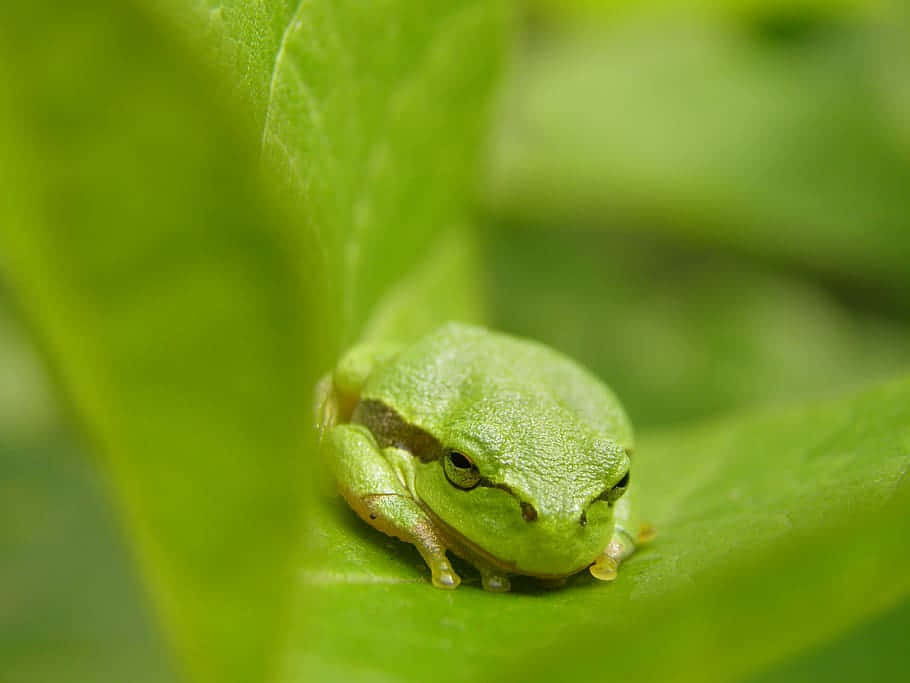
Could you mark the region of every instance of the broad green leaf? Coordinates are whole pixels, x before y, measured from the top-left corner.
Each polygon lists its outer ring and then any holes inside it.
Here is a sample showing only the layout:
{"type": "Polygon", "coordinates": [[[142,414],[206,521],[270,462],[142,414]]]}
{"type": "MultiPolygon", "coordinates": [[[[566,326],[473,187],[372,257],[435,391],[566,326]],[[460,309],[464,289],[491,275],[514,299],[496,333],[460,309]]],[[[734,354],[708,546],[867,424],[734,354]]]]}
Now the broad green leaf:
{"type": "Polygon", "coordinates": [[[287,680],[417,680],[468,681],[493,677],[518,680],[597,679],[607,672],[621,680],[732,681],[871,617],[910,595],[910,576],[905,570],[910,552],[910,379],[851,397],[644,436],[638,449],[635,476],[645,517],[657,525],[659,537],[627,562],[615,584],[607,585],[580,574],[561,589],[545,592],[523,583],[510,595],[482,592],[475,577],[453,593],[431,588],[417,552],[364,526],[343,504],[325,503],[321,516],[308,522],[321,550],[306,561],[297,579],[311,588],[308,600],[296,606],[298,632],[291,638],[287,680]]]}
{"type": "Polygon", "coordinates": [[[901,81],[900,60],[881,56],[896,55],[898,29],[865,22],[821,24],[793,37],[768,35],[733,22],[674,16],[668,19],[619,23],[607,31],[577,32],[538,41],[519,61],[506,102],[488,186],[488,202],[500,214],[517,220],[561,226],[594,225],[615,230],[657,233],[685,242],[740,251],[824,275],[828,281],[866,293],[890,295],[892,305],[905,310],[910,286],[907,267],[910,164],[898,89],[886,87],[893,81],[901,81]]]}
{"type": "MultiPolygon", "coordinates": [[[[261,0],[254,2],[246,0],[168,0],[170,12],[179,19],[181,6],[190,5],[200,13],[215,52],[215,61],[233,85],[235,93],[247,102],[251,108],[253,129],[261,132],[270,100],[270,90],[283,41],[295,11],[302,3],[291,0],[261,0]]],[[[201,36],[196,34],[195,39],[199,40],[201,36]]]]}
{"type": "Polygon", "coordinates": [[[387,0],[379,3],[341,2],[300,3],[285,32],[276,58],[262,140],[265,159],[283,179],[288,195],[306,206],[306,226],[317,238],[333,288],[329,294],[330,304],[342,314],[342,340],[346,346],[360,337],[367,317],[386,290],[424,260],[438,232],[459,224],[477,173],[480,144],[487,124],[486,95],[498,75],[503,45],[504,6],[500,1],[462,0],[431,4],[387,0]]]}
{"type": "Polygon", "coordinates": [[[267,201],[258,176],[258,140],[237,124],[230,104],[211,99],[213,75],[190,46],[169,36],[138,4],[97,2],[77,7],[36,4],[3,9],[0,25],[0,174],[4,185],[2,271],[11,283],[105,465],[172,642],[197,681],[261,680],[270,666],[297,537],[297,461],[306,436],[307,386],[320,353],[319,339],[303,332],[309,306],[299,269],[286,246],[289,218],[267,201]]]}
{"type": "Polygon", "coordinates": [[[408,335],[451,315],[477,316],[476,281],[452,298],[437,276],[471,274],[470,235],[460,233],[486,119],[486,103],[502,53],[504,3],[327,3],[241,3],[195,8],[211,10],[205,38],[179,3],[95,1],[72,9],[40,4],[4,8],[0,16],[0,215],[4,228],[0,267],[104,464],[169,636],[188,674],[199,681],[268,680],[283,644],[284,612],[296,587],[291,580],[311,470],[310,389],[346,343],[369,329],[408,335]],[[395,302],[422,310],[422,323],[395,310],[395,302]]]}
{"type": "Polygon", "coordinates": [[[413,340],[448,320],[457,320],[469,322],[483,322],[487,317],[487,306],[483,303],[486,288],[480,266],[479,249],[472,231],[463,225],[443,233],[419,263],[404,277],[387,290],[371,313],[361,337],[368,340],[401,341],[413,340]]]}
{"type": "Polygon", "coordinates": [[[876,676],[881,680],[900,680],[906,676],[908,660],[905,636],[910,630],[910,600],[905,600],[899,607],[868,623],[862,624],[842,637],[831,639],[812,648],[803,655],[786,661],[777,666],[746,679],[751,683],[798,683],[811,680],[823,680],[829,683],[850,683],[868,676],[871,662],[875,663],[876,676]]]}
{"type": "MultiPolygon", "coordinates": [[[[488,120],[488,93],[499,75],[504,45],[506,3],[452,0],[425,8],[420,3],[392,0],[366,5],[354,2],[204,2],[195,3],[204,13],[222,63],[252,106],[255,129],[261,130],[263,157],[278,177],[278,185],[290,200],[305,207],[306,229],[319,244],[321,263],[333,286],[326,295],[329,308],[343,316],[339,350],[361,336],[374,307],[387,292],[394,301],[402,281],[414,279],[424,264],[438,259],[437,269],[466,282],[458,302],[446,297],[411,299],[424,323],[403,323],[411,334],[453,317],[475,319],[481,316],[475,270],[465,261],[454,271],[450,248],[459,254],[471,250],[471,236],[462,222],[478,169],[478,159],[488,120]]],[[[384,302],[382,316],[388,319],[390,303],[384,302]]]]}

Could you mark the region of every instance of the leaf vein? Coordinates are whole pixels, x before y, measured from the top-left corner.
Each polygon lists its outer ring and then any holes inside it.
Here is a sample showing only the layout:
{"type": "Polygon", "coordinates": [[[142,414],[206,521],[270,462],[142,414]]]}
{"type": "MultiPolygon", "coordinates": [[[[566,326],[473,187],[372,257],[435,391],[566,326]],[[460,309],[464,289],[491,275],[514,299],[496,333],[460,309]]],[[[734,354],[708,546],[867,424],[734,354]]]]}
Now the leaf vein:
{"type": "Polygon", "coordinates": [[[282,36],[271,71],[269,86],[269,92],[263,124],[261,147],[264,148],[265,144],[266,132],[269,127],[268,123],[272,114],[272,109],[275,96],[275,91],[277,80],[277,75],[283,59],[288,40],[293,28],[298,24],[297,17],[304,3],[304,0],[298,0],[297,4],[289,19],[282,36]]]}

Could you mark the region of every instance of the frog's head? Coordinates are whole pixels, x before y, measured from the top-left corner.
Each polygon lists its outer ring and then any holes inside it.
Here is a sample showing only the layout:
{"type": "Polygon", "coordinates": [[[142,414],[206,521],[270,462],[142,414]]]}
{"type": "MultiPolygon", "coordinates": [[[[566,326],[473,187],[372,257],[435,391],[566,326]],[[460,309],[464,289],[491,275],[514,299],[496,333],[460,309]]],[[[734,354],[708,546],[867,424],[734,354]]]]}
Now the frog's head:
{"type": "Polygon", "coordinates": [[[613,507],[630,485],[630,458],[627,450],[608,435],[599,433],[565,407],[544,395],[490,395],[472,405],[442,430],[437,459],[418,466],[414,483],[420,500],[446,534],[453,549],[475,560],[481,559],[507,572],[547,577],[565,576],[583,569],[605,550],[613,531],[613,507]]]}

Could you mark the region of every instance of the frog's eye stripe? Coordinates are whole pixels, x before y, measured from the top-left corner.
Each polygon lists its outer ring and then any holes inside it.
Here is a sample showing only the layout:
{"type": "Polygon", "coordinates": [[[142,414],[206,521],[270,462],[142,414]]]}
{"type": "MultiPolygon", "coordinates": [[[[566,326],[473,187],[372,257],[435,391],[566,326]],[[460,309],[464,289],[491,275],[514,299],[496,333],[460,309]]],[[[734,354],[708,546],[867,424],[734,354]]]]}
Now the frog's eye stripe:
{"type": "Polygon", "coordinates": [[[365,399],[356,404],[350,422],[364,425],[373,435],[379,446],[383,448],[391,446],[408,451],[423,462],[431,462],[439,459],[444,451],[438,440],[425,430],[404,420],[398,413],[380,401],[371,399],[365,399]]]}

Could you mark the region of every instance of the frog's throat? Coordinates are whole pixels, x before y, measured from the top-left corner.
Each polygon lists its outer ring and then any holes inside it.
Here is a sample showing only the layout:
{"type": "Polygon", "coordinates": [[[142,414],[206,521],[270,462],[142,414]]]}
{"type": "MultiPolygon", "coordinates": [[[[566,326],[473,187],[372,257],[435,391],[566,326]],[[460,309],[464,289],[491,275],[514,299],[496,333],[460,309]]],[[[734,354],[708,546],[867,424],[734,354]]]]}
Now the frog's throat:
{"type": "Polygon", "coordinates": [[[550,573],[534,572],[518,567],[515,561],[499,558],[477,544],[449,525],[436,515],[433,510],[418,499],[419,504],[431,521],[442,533],[447,543],[448,548],[457,555],[470,562],[480,569],[481,567],[495,569],[507,574],[515,574],[528,576],[540,579],[559,579],[568,577],[582,571],[592,564],[595,558],[567,572],[557,573],[550,573]]]}

